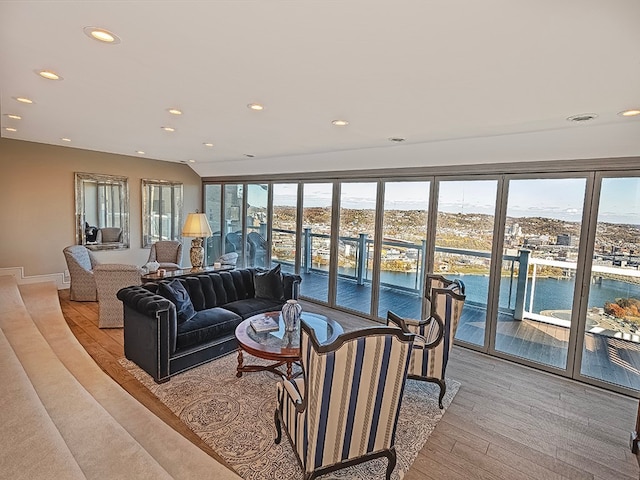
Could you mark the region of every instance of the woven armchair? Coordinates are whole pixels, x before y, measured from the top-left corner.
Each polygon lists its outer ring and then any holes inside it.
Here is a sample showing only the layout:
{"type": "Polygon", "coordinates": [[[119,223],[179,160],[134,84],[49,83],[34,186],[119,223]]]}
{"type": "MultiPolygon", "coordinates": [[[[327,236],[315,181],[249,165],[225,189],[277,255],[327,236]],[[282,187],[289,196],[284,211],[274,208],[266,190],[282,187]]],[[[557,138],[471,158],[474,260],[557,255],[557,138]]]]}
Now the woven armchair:
{"type": "Polygon", "coordinates": [[[323,474],[383,456],[388,458],[386,478],[390,478],[396,463],[395,434],[414,337],[396,328],[376,327],[343,334],[330,344],[320,345],[312,328],[301,321],[301,364],[304,375],[291,381],[285,380],[277,384],[277,404],[275,415],[277,435],[275,442],[280,443],[283,426],[307,480],[323,474]]]}
{"type": "Polygon", "coordinates": [[[116,328],[123,327],[124,321],[123,305],[116,295],[119,290],[129,286],[140,285],[142,271],[140,267],[134,265],[120,264],[101,264],[96,266],[94,272],[97,288],[97,294],[99,305],[99,319],[98,324],[99,328],[116,328]]]}
{"type": "Polygon", "coordinates": [[[96,285],[93,272],[94,267],[98,265],[99,261],[95,257],[90,250],[81,245],[74,245],[63,248],[63,250],[70,276],[70,300],[77,301],[97,301],[96,285]]]}
{"type": "Polygon", "coordinates": [[[152,244],[149,256],[147,262],[155,261],[159,263],[159,268],[170,270],[181,269],[182,251],[183,247],[181,243],[177,241],[159,241],[152,244]]]}
{"type": "Polygon", "coordinates": [[[445,375],[450,353],[465,300],[464,284],[459,280],[451,281],[439,275],[427,275],[428,289],[427,299],[431,314],[427,319],[421,320],[405,319],[389,311],[387,315],[387,324],[398,326],[405,332],[417,334],[423,341],[425,345],[416,345],[413,351],[410,364],[408,378],[436,383],[440,386],[439,407],[443,408],[443,399],[446,392],[446,384],[445,375]]]}

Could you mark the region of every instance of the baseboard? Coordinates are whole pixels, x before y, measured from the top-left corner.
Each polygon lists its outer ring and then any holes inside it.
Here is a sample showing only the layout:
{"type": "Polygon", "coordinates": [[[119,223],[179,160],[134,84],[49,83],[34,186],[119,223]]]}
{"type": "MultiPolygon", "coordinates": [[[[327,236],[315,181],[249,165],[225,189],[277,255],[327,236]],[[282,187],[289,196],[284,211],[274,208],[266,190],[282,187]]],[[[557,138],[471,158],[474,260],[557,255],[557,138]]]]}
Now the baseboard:
{"type": "Polygon", "coordinates": [[[70,282],[65,282],[64,275],[63,273],[57,273],[42,275],[24,276],[24,267],[7,267],[3,268],[0,268],[0,275],[9,275],[14,277],[18,284],[30,284],[51,281],[55,283],[58,289],[66,289],[70,288],[70,282]]]}

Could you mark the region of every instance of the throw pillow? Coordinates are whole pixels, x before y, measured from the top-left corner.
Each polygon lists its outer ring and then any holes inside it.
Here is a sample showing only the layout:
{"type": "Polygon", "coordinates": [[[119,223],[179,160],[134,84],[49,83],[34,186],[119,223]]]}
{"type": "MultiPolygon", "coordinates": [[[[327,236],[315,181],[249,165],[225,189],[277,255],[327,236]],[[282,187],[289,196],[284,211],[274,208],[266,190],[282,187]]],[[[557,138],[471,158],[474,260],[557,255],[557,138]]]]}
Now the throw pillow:
{"type": "Polygon", "coordinates": [[[176,307],[177,317],[177,323],[181,324],[193,318],[196,314],[193,304],[187,291],[182,283],[177,278],[167,283],[160,283],[158,293],[172,302],[173,302],[176,307]]]}
{"type": "Polygon", "coordinates": [[[265,272],[256,272],[254,276],[255,298],[262,298],[280,300],[284,300],[284,291],[282,282],[281,265],[279,264],[274,268],[265,272]]]}

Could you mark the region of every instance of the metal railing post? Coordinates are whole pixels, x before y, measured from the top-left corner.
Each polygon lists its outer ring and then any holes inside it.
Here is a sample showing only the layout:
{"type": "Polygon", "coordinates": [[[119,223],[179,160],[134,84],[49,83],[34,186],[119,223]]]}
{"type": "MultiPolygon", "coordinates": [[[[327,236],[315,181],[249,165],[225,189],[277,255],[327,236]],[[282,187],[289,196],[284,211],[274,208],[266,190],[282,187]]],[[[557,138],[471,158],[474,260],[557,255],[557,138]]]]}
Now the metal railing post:
{"type": "Polygon", "coordinates": [[[519,252],[519,267],[516,291],[515,306],[513,315],[515,320],[522,320],[524,315],[526,291],[529,262],[531,251],[526,249],[521,249],[519,252]]]}
{"type": "Polygon", "coordinates": [[[302,260],[303,262],[302,268],[304,273],[306,274],[310,273],[312,266],[311,236],[311,228],[305,227],[303,235],[304,251],[304,255],[302,260]]]}
{"type": "Polygon", "coordinates": [[[424,296],[424,276],[426,275],[427,259],[426,255],[427,251],[427,242],[424,238],[421,242],[421,250],[419,251],[418,256],[420,259],[420,269],[416,275],[416,281],[417,283],[416,288],[418,289],[420,296],[424,296]]]}
{"type": "Polygon", "coordinates": [[[366,241],[368,234],[364,233],[360,233],[358,241],[357,264],[357,285],[364,285],[365,272],[366,266],[366,251],[365,253],[366,245],[366,241]]]}

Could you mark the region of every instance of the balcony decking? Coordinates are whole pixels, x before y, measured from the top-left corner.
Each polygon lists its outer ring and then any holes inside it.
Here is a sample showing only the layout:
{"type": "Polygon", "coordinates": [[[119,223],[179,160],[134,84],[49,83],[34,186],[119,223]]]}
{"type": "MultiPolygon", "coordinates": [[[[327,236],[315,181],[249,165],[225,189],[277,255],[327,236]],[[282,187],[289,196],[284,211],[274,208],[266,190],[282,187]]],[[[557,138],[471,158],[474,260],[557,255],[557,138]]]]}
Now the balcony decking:
{"type": "MultiPolygon", "coordinates": [[[[500,313],[496,341],[496,349],[502,352],[538,363],[564,369],[566,365],[566,355],[569,337],[569,328],[527,319],[520,321],[507,314],[500,313]]],[[[640,344],[628,341],[597,334],[587,333],[583,355],[582,375],[640,391],[640,344]]],[[[387,310],[392,310],[399,315],[410,318],[420,318],[420,298],[414,293],[383,286],[380,293],[380,313],[385,316],[387,310]]],[[[481,346],[484,342],[487,309],[466,303],[456,335],[457,340],[481,346]]],[[[339,292],[340,306],[351,310],[368,314],[370,308],[371,284],[359,285],[352,279],[339,277],[337,288],[339,292]]],[[[314,271],[308,274],[302,274],[303,279],[301,294],[305,297],[326,301],[328,289],[328,276],[314,271]]]]}

